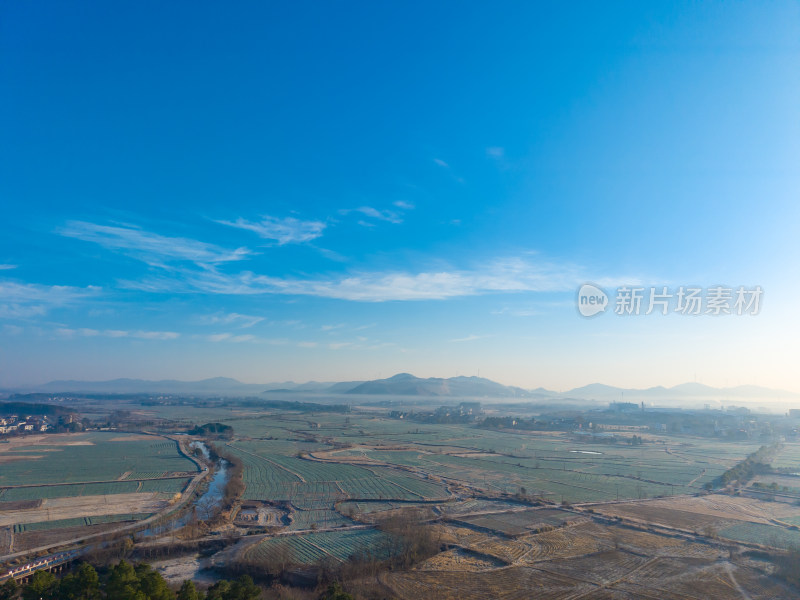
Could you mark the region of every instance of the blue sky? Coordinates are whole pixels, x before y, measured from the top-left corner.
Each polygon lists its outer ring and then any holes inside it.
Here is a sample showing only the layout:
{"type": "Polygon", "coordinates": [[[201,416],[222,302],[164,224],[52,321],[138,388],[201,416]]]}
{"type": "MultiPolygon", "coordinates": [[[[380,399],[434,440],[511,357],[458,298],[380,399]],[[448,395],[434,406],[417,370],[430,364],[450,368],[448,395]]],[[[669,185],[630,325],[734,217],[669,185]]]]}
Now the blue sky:
{"type": "Polygon", "coordinates": [[[409,371],[422,376],[482,375],[513,385],[566,389],[595,381],[624,386],[672,385],[694,380],[713,385],[761,384],[800,392],[796,271],[800,222],[800,10],[796,3],[478,3],[286,3],[6,2],[0,10],[0,193],[4,216],[0,230],[0,387],[64,378],[103,379],[122,377],[198,379],[222,374],[253,382],[362,379],[409,371]],[[575,310],[576,289],[590,280],[612,295],[618,286],[763,286],[763,305],[758,316],[602,315],[586,320],[575,310]]]}

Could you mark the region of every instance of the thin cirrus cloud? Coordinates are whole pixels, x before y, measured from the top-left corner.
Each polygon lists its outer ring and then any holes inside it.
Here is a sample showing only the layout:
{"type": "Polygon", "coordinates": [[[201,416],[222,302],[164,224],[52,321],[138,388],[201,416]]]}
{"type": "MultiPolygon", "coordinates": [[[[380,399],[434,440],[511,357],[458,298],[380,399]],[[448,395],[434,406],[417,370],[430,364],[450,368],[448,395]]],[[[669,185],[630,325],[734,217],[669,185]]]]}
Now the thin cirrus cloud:
{"type": "Polygon", "coordinates": [[[210,315],[204,315],[199,318],[200,322],[205,325],[232,325],[241,328],[249,328],[263,321],[264,317],[243,314],[232,312],[234,313],[218,313],[210,315]]]}
{"type": "Polygon", "coordinates": [[[213,334],[206,337],[207,340],[213,342],[224,342],[241,343],[255,340],[256,336],[248,334],[240,335],[236,335],[229,333],[221,333],[219,334],[213,334]]]}
{"type": "Polygon", "coordinates": [[[214,269],[192,270],[181,270],[179,279],[169,276],[150,277],[144,280],[122,282],[123,287],[152,292],[209,293],[235,295],[274,294],[312,296],[334,299],[365,302],[439,300],[451,298],[499,293],[539,292],[567,291],[574,289],[585,277],[583,270],[576,266],[515,258],[491,262],[470,270],[444,270],[414,273],[404,272],[377,272],[347,273],[336,276],[300,279],[274,277],[246,272],[235,274],[226,274],[214,269]]]}
{"type": "Polygon", "coordinates": [[[17,267],[17,265],[9,264],[0,264],[0,270],[9,270],[16,269],[17,267]]]}
{"type": "MultiPolygon", "coordinates": [[[[343,215],[346,215],[350,213],[358,213],[372,219],[384,221],[396,224],[401,224],[403,221],[402,215],[395,211],[391,210],[380,210],[370,206],[362,206],[354,209],[342,209],[338,212],[343,215]]],[[[372,224],[367,221],[360,220],[358,223],[363,226],[372,226],[372,224]]],[[[395,206],[400,207],[399,203],[395,203],[395,206]]]]}
{"type": "Polygon", "coordinates": [[[486,148],[486,153],[489,157],[497,159],[505,157],[505,148],[496,146],[494,147],[490,147],[486,148]]]}
{"type": "Polygon", "coordinates": [[[61,337],[69,338],[78,337],[96,337],[119,338],[127,338],[151,340],[173,340],[179,338],[180,334],[176,332],[164,331],[149,331],[103,330],[99,330],[87,328],[58,328],[55,333],[61,337]]]}
{"type": "Polygon", "coordinates": [[[252,222],[242,218],[232,221],[218,220],[217,223],[228,226],[251,231],[257,234],[262,238],[277,241],[279,245],[308,242],[320,237],[326,227],[326,223],[319,221],[304,221],[292,217],[280,218],[265,215],[260,222],[252,222]]]}
{"type": "Polygon", "coordinates": [[[482,335],[477,335],[471,334],[465,337],[450,340],[451,343],[461,343],[479,340],[490,336],[482,335]]]}
{"type": "Polygon", "coordinates": [[[0,281],[0,318],[8,318],[12,319],[42,316],[54,308],[70,305],[100,294],[101,288],[93,286],[82,288],[70,286],[48,285],[29,283],[21,283],[10,281],[0,281]]]}
{"type": "Polygon", "coordinates": [[[199,265],[211,265],[245,259],[252,253],[246,248],[229,249],[187,238],[164,236],[127,225],[102,225],[81,221],[70,221],[57,232],[64,236],[98,244],[108,249],[122,252],[155,267],[177,262],[192,262],[199,265]]]}

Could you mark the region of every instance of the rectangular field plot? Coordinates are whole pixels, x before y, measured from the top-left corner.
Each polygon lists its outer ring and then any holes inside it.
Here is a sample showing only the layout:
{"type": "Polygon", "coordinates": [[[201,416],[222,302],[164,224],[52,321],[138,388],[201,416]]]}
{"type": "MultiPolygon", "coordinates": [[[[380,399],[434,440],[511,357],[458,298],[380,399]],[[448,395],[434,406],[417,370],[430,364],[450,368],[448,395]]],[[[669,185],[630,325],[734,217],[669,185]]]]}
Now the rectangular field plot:
{"type": "Polygon", "coordinates": [[[719,529],[719,536],[738,541],[785,549],[800,548],[800,531],[792,530],[782,527],[757,523],[738,523],[719,529]]]}
{"type": "Polygon", "coordinates": [[[440,484],[417,477],[378,467],[366,468],[353,465],[317,461],[263,452],[258,443],[251,442],[247,444],[235,444],[229,448],[240,457],[244,464],[245,499],[277,501],[287,501],[302,509],[332,508],[334,503],[345,499],[406,500],[420,500],[444,498],[449,497],[446,488],[440,484]]]}
{"type": "Polygon", "coordinates": [[[113,433],[94,432],[82,434],[58,434],[38,437],[40,443],[29,446],[14,446],[12,451],[0,451],[0,458],[12,456],[19,459],[4,462],[0,459],[0,487],[31,484],[115,481],[131,473],[142,473],[155,474],[173,472],[196,472],[198,467],[193,462],[179,453],[176,442],[153,436],[126,436],[113,433]]]}
{"type": "Polygon", "coordinates": [[[102,483],[72,484],[10,488],[0,489],[0,501],[14,501],[61,498],[81,496],[97,496],[123,494],[142,492],[160,492],[169,497],[181,491],[188,485],[189,479],[163,479],[161,480],[133,481],[125,481],[102,483]]]}
{"type": "Polygon", "coordinates": [[[103,515],[87,517],[83,517],[19,524],[14,525],[14,533],[20,533],[36,531],[45,531],[69,527],[88,526],[100,524],[118,523],[130,521],[138,521],[150,517],[152,513],[133,513],[129,514],[103,515]]]}
{"type": "Polygon", "coordinates": [[[294,511],[291,515],[291,523],[289,527],[290,530],[302,530],[311,529],[314,527],[321,529],[352,525],[353,521],[343,516],[334,510],[322,509],[316,510],[302,510],[294,511]]]}
{"type": "Polygon", "coordinates": [[[243,558],[245,562],[257,565],[267,565],[277,562],[288,564],[313,564],[326,559],[345,561],[354,555],[365,554],[376,556],[387,553],[391,545],[387,534],[374,530],[359,530],[343,532],[324,532],[293,536],[284,536],[267,539],[245,551],[243,558]]]}
{"type": "Polygon", "coordinates": [[[572,513],[558,510],[543,509],[539,510],[486,514],[461,518],[459,522],[494,531],[510,536],[517,536],[547,527],[557,527],[580,518],[572,513]]]}
{"type": "Polygon", "coordinates": [[[773,461],[772,466],[777,469],[786,469],[795,472],[800,473],[800,444],[794,443],[785,443],[781,450],[773,461]]]}
{"type": "Polygon", "coordinates": [[[577,596],[596,588],[593,584],[583,582],[561,575],[528,567],[512,567],[479,572],[451,571],[421,571],[389,573],[381,580],[391,588],[394,595],[403,600],[414,600],[433,598],[444,600],[483,600],[490,599],[517,600],[547,600],[577,596]]]}
{"type": "MultiPolygon", "coordinates": [[[[156,513],[168,506],[168,502],[153,493],[132,493],[128,494],[66,497],[47,499],[38,506],[31,506],[26,503],[16,503],[20,508],[0,511],[0,527],[13,525],[60,521],[76,518],[96,518],[122,514],[156,513]]],[[[101,519],[93,523],[106,522],[101,519]]]]}

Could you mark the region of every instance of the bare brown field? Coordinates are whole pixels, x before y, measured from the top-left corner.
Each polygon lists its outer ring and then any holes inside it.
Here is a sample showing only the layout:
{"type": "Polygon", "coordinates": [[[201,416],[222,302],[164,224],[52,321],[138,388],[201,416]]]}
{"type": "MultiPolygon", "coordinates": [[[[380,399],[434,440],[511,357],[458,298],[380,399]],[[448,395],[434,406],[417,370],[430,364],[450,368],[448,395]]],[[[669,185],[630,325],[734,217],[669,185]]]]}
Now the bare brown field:
{"type": "Polygon", "coordinates": [[[666,600],[706,600],[711,598],[753,600],[788,599],[797,596],[783,585],[755,569],[737,566],[724,560],[695,558],[650,558],[624,551],[607,551],[570,558],[542,561],[534,565],[487,568],[485,564],[442,560],[440,570],[420,570],[386,573],[380,576],[379,581],[401,600],[417,600],[421,598],[463,599],[467,600],[492,598],[513,600],[533,598],[546,600],[563,598],[601,600],[651,599],[666,600]]]}
{"type": "Polygon", "coordinates": [[[611,550],[571,558],[551,561],[546,564],[536,564],[537,568],[545,569],[549,571],[577,579],[582,579],[589,576],[591,581],[609,584],[625,578],[632,572],[646,564],[651,559],[625,551],[611,550]]]}
{"type": "Polygon", "coordinates": [[[443,543],[457,544],[467,546],[484,542],[493,537],[488,534],[476,531],[476,530],[466,527],[448,525],[441,527],[441,536],[443,543]]]}
{"type": "Polygon", "coordinates": [[[494,598],[503,600],[540,599],[630,600],[634,599],[680,600],[735,599],[747,600],[790,599],[798,595],[762,571],[765,566],[751,561],[730,562],[728,547],[714,543],[704,543],[613,525],[604,525],[591,522],[556,529],[511,540],[462,527],[450,526],[441,527],[448,543],[457,543],[462,547],[441,553],[411,571],[385,573],[379,577],[383,595],[395,596],[401,600],[417,600],[424,598],[471,600],[494,598]],[[505,566],[492,565],[491,556],[505,562],[505,566]],[[481,554],[464,552],[465,547],[481,554]]]}
{"type": "Polygon", "coordinates": [[[9,527],[0,528],[0,554],[10,553],[12,550],[11,546],[13,537],[13,528],[9,527]]]}
{"type": "Polygon", "coordinates": [[[127,435],[116,436],[107,441],[116,442],[139,441],[152,441],[154,438],[154,436],[139,434],[125,434],[127,435]]]}
{"type": "Polygon", "coordinates": [[[483,553],[494,556],[508,563],[515,563],[519,561],[534,548],[531,544],[517,540],[502,540],[493,537],[477,543],[472,543],[470,547],[483,553]]]}
{"type": "Polygon", "coordinates": [[[460,571],[415,572],[390,572],[381,576],[381,582],[388,587],[402,600],[418,600],[422,598],[432,598],[444,600],[484,600],[488,599],[513,600],[553,600],[570,598],[581,592],[590,592],[595,585],[529,567],[509,567],[476,573],[460,571]]]}
{"type": "Polygon", "coordinates": [[[519,540],[531,545],[532,549],[522,560],[528,562],[533,561],[550,560],[556,558],[566,558],[613,549],[614,543],[611,533],[605,528],[591,522],[570,527],[566,527],[524,537],[519,540]]]}
{"type": "Polygon", "coordinates": [[[491,556],[466,550],[459,548],[455,548],[438,554],[417,566],[416,569],[422,571],[442,571],[463,570],[476,571],[487,570],[497,568],[505,565],[505,562],[497,559],[491,556]]]}
{"type": "Polygon", "coordinates": [[[791,592],[782,584],[772,579],[764,577],[762,573],[751,568],[743,567],[738,567],[733,574],[736,582],[755,600],[791,597],[791,592]]]}
{"type": "Polygon", "coordinates": [[[71,539],[114,530],[120,527],[120,523],[111,523],[107,524],[102,524],[64,528],[40,531],[34,531],[14,534],[13,552],[18,552],[46,546],[56,546],[61,543],[66,539],[71,539]]]}
{"type": "Polygon", "coordinates": [[[43,501],[44,500],[38,499],[33,500],[20,500],[16,501],[0,502],[0,511],[21,510],[34,509],[40,507],[43,501]]]}
{"type": "Polygon", "coordinates": [[[632,589],[637,586],[649,590],[684,598],[695,598],[699,600],[710,598],[737,598],[744,597],[740,592],[737,584],[732,577],[725,563],[715,562],[696,559],[657,558],[638,571],[620,587],[632,589]]]}
{"type": "Polygon", "coordinates": [[[0,526],[8,526],[20,523],[31,523],[92,516],[118,514],[158,512],[167,506],[167,502],[158,498],[158,494],[153,492],[109,495],[87,496],[56,498],[43,500],[38,508],[26,508],[18,510],[6,510],[0,513],[0,526]]]}
{"type": "Polygon", "coordinates": [[[696,531],[709,527],[721,527],[725,522],[724,518],[701,514],[696,514],[690,511],[656,506],[649,503],[632,503],[611,505],[595,508],[596,512],[609,516],[626,518],[635,520],[645,524],[651,523],[683,530],[696,531]]]}
{"type": "Polygon", "coordinates": [[[0,454],[6,453],[22,447],[28,447],[40,445],[54,446],[59,445],[63,445],[67,446],[74,445],[83,445],[85,446],[94,445],[92,442],[81,439],[85,434],[79,433],[65,433],[61,434],[34,434],[8,438],[8,442],[0,445],[0,454]]]}
{"type": "Polygon", "coordinates": [[[679,547],[686,543],[684,540],[646,532],[620,526],[616,527],[611,526],[607,528],[610,533],[615,544],[623,547],[628,546],[635,548],[646,553],[661,551],[668,551],[679,547]]]}
{"type": "Polygon", "coordinates": [[[711,525],[717,525],[721,522],[729,520],[747,521],[756,523],[769,524],[771,519],[800,515],[800,508],[785,503],[775,502],[766,502],[756,499],[715,494],[697,497],[680,497],[661,499],[655,499],[651,501],[600,505],[594,507],[594,511],[608,515],[635,518],[664,525],[686,529],[693,529],[711,525]]]}

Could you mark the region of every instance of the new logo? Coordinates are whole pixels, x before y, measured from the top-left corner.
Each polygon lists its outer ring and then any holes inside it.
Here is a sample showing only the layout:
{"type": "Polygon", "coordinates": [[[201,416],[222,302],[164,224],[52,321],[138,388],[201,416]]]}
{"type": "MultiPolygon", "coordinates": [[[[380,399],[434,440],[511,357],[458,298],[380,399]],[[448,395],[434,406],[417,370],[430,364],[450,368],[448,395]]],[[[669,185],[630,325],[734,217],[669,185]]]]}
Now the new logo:
{"type": "Polygon", "coordinates": [[[577,304],[580,314],[585,317],[591,317],[603,312],[607,309],[609,302],[607,294],[601,288],[589,283],[585,283],[579,289],[577,299],[577,304]]]}

